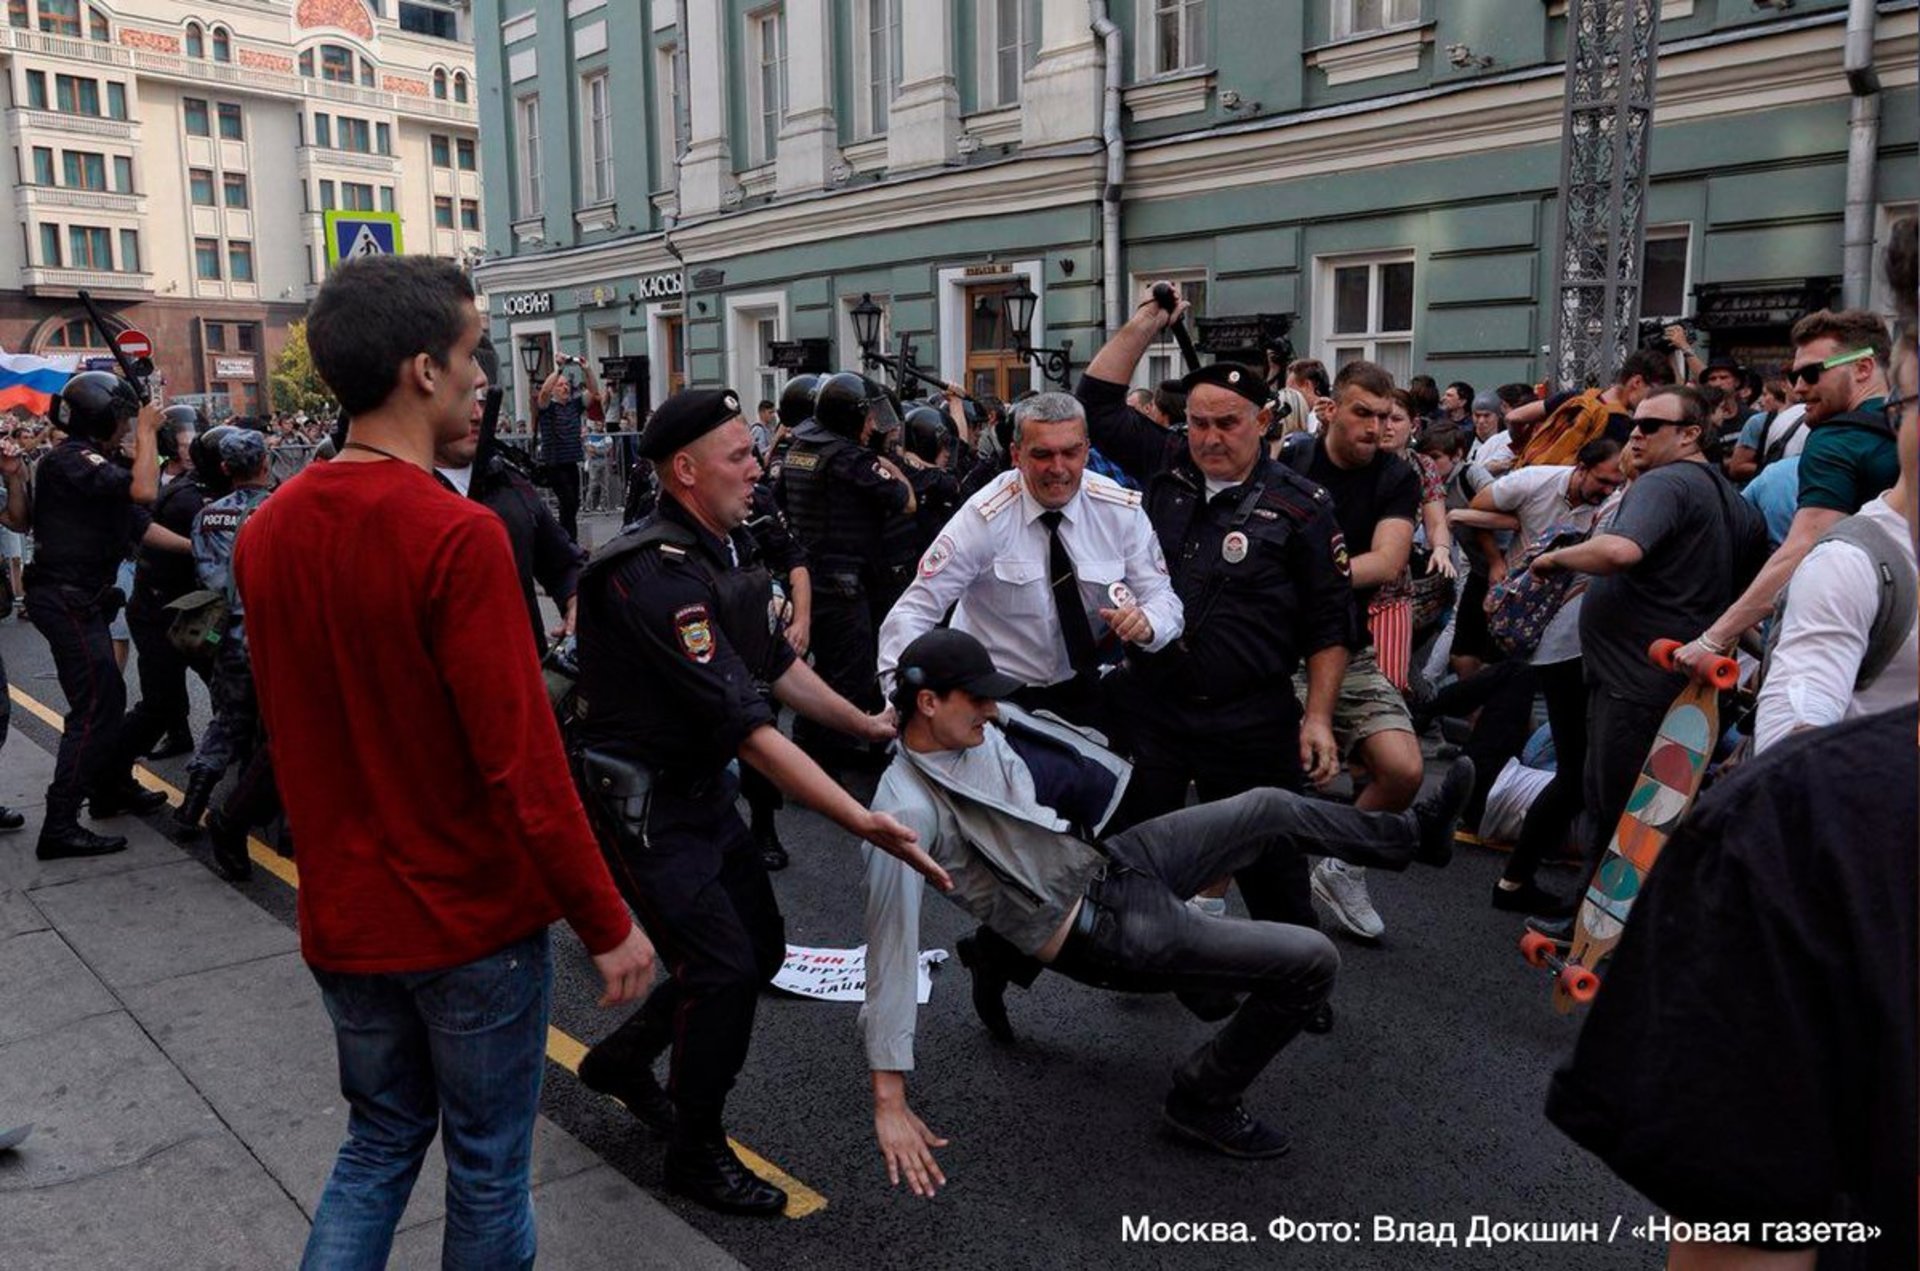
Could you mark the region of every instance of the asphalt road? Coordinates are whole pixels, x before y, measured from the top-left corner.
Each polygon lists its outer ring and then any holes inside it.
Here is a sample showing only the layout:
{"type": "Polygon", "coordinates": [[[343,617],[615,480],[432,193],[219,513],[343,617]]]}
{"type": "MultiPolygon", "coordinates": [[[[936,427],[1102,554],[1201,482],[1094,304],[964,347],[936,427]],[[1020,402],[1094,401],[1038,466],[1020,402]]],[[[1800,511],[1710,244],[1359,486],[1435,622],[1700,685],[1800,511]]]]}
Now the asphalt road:
{"type": "MultiPolygon", "coordinates": [[[[928,1124],[953,1141],[940,1155],[950,1186],[931,1202],[888,1188],[872,1136],[867,1079],[852,1006],[765,995],[752,1055],[728,1110],[732,1135],[826,1198],[826,1207],[802,1219],[726,1219],[670,1197],[673,1209],[752,1267],[1179,1266],[1424,1267],[1442,1265],[1579,1268],[1660,1266],[1663,1251],[1628,1236],[1652,1207],[1559,1134],[1540,1114],[1548,1075],[1569,1053],[1579,1024],[1552,1012],[1546,979],[1516,956],[1517,921],[1486,903],[1500,861],[1488,850],[1465,846],[1448,869],[1370,876],[1388,934],[1377,947],[1343,939],[1335,1032],[1292,1044],[1249,1094],[1249,1106],[1293,1134],[1294,1152],[1276,1163],[1237,1163],[1190,1149],[1165,1137],[1156,1120],[1169,1071],[1209,1030],[1169,998],[1113,996],[1049,975],[1008,999],[1020,1044],[1000,1048],[974,1020],[958,960],[935,972],[932,1002],[921,1010],[912,1100],[928,1124]],[[1463,1243],[1475,1214],[1501,1222],[1598,1222],[1602,1243],[1474,1249],[1372,1243],[1375,1216],[1454,1225],[1463,1243]],[[1180,1245],[1124,1241],[1123,1218],[1248,1224],[1253,1245],[1180,1245]],[[1268,1225],[1275,1219],[1354,1222],[1356,1243],[1274,1241],[1268,1225]],[[1613,1244],[1603,1242],[1617,1215],[1625,1219],[1613,1244]]],[[[850,837],[806,811],[786,810],[779,822],[795,863],[775,879],[793,944],[850,947],[861,943],[858,852],[850,837]]],[[[615,1106],[551,1064],[544,1111],[639,1184],[660,1192],[660,1142],[615,1106]]],[[[598,988],[582,948],[560,928],[554,1026],[588,1043],[612,1030],[619,1017],[593,1006],[598,988]]],[[[29,625],[0,620],[0,652],[15,685],[50,708],[64,709],[44,642],[29,625]]],[[[928,899],[923,944],[947,949],[971,925],[954,905],[928,899]]],[[[291,924],[292,892],[262,870],[242,891],[291,924]]],[[[13,745],[54,745],[54,732],[16,708],[13,745]]],[[[154,767],[175,784],[185,784],[178,759],[154,767]]],[[[205,722],[205,695],[195,684],[196,732],[205,722]]]]}

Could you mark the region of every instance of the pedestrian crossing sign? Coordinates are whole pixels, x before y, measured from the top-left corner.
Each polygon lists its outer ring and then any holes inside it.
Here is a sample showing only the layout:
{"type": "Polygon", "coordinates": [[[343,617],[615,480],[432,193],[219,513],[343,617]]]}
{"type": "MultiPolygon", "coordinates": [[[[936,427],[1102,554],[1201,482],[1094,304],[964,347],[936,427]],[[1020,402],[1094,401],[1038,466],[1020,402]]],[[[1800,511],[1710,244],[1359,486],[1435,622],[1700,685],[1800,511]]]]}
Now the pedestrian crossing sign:
{"type": "Polygon", "coordinates": [[[397,212],[330,210],[323,214],[326,242],[326,260],[329,267],[346,260],[373,255],[393,255],[403,252],[400,217],[397,212]]]}

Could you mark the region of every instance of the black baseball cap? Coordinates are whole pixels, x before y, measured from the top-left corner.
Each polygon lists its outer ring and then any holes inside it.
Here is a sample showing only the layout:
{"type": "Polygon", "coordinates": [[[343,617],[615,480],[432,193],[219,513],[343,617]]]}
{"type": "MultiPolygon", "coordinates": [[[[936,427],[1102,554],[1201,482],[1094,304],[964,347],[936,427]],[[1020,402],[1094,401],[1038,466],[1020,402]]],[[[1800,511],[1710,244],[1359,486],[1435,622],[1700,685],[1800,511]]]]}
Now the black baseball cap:
{"type": "Polygon", "coordinates": [[[1001,699],[1009,697],[1023,686],[1021,681],[996,669],[986,648],[972,634],[950,629],[935,629],[913,640],[903,652],[898,663],[898,674],[903,683],[915,690],[924,688],[943,693],[958,688],[982,697],[1001,699]]]}

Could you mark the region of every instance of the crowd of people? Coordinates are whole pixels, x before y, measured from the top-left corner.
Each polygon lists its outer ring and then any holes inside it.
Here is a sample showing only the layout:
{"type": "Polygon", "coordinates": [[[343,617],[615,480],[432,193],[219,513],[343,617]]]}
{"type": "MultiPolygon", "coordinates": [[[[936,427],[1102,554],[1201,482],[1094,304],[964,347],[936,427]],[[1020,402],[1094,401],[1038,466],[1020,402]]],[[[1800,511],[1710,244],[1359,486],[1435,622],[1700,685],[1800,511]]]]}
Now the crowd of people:
{"type": "MultiPolygon", "coordinates": [[[[928,882],[979,924],[957,947],[983,1026],[1014,1043],[1007,991],[1050,971],[1098,988],[1169,993],[1219,1030],[1177,1065],[1160,1116],[1174,1135],[1235,1158],[1280,1156],[1288,1136],[1245,1106],[1252,1082],[1299,1036],[1332,1030],[1339,952],[1320,927],[1380,938],[1367,872],[1446,865],[1525,753],[1552,772],[1530,786],[1491,904],[1563,943],[1675,693],[1718,658],[1746,661],[1712,788],[1670,848],[1548,1108],[1553,1121],[1680,1218],[1869,1216],[1910,1237],[1912,1023],[1916,646],[1914,325],[1851,309],[1805,314],[1780,368],[1698,360],[1683,330],[1626,357],[1609,385],[1560,390],[1397,379],[1374,362],[1220,361],[1149,389],[1131,386],[1143,357],[1187,312],[1175,287],[1146,297],[1067,391],[978,400],[954,384],[918,400],[859,373],[793,376],[776,403],[700,388],[669,396],[634,438],[623,532],[586,553],[575,524],[598,384],[584,360],[563,358],[536,392],[536,459],[485,451],[480,402],[500,369],[460,271],[426,258],[373,258],[336,269],[312,306],[309,347],[352,425],[326,462],[277,483],[268,459],[314,421],[228,422],[144,406],[116,376],[79,374],[62,394],[61,438],[28,470],[31,425],[0,441],[5,526],[40,543],[23,583],[28,615],[50,644],[70,710],[38,847],[42,857],[109,854],[126,843],[80,824],[158,806],[130,774],[139,756],[193,751],[177,833],[207,832],[222,875],[247,874],[246,831],[282,813],[301,854],[301,943],[336,1024],[349,1133],[315,1218],[309,1263],[381,1257],[435,1128],[450,1144],[448,1247],[533,1252],[527,1174],[551,981],[547,925],[566,918],[606,981],[602,1005],[646,1001],[583,1059],[579,1077],[665,1137],[668,1185],[723,1212],[778,1213],[786,1196],[740,1163],[724,1133],[725,1100],[748,1059],[757,996],[785,957],[776,810],[791,798],[863,843],[868,990],[861,1016],[878,1146],[893,1180],[934,1195],[943,1139],[911,1109],[919,907],[928,882]],[[1820,739],[1882,735],[1852,762],[1877,792],[1871,806],[1827,817],[1820,739]],[[111,625],[125,601],[142,698],[129,713],[111,625]],[[1726,1064],[1725,1038],[1792,1047],[1792,1064],[1726,1064]],[[197,740],[187,734],[187,676],[208,682],[215,717],[197,740]],[[1801,1005],[1780,1011],[1727,988],[1756,974],[1801,1005]],[[1648,658],[1658,639],[1683,643],[1672,666],[1648,658]],[[1422,735],[1444,733],[1437,780],[1422,735]]],[[[1901,222],[1886,264],[1892,293],[1914,299],[1914,222],[1901,222]]]]}

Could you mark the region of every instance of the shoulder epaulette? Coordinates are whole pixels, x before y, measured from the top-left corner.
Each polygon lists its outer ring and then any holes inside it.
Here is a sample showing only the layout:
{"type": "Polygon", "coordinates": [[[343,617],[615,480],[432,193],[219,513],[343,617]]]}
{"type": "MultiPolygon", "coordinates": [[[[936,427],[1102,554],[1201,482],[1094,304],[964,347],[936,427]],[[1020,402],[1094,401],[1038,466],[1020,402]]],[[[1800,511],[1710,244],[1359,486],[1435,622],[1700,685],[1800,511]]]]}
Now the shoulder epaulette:
{"type": "Polygon", "coordinates": [[[1129,490],[1115,482],[1092,473],[1083,475],[1082,489],[1088,498],[1099,501],[1131,508],[1141,505],[1142,497],[1138,491],[1129,490]]]}
{"type": "Polygon", "coordinates": [[[996,478],[998,485],[990,484],[974,497],[973,506],[983,520],[990,521],[1007,508],[1018,501],[1020,493],[1020,475],[1016,469],[996,478]]]}

